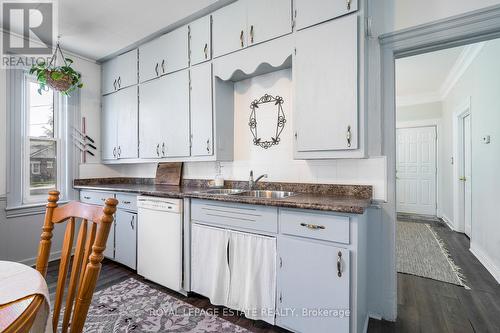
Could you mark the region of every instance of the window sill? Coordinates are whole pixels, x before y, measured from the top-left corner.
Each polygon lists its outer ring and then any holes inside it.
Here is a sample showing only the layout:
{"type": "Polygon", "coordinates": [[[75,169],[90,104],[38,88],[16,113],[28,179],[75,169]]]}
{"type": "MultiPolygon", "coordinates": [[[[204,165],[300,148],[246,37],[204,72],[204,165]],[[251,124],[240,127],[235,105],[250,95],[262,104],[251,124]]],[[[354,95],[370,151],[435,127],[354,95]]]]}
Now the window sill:
{"type": "MultiPolygon", "coordinates": [[[[34,204],[27,204],[19,206],[7,206],[5,209],[7,218],[13,218],[26,216],[30,216],[44,214],[46,210],[46,203],[38,203],[34,204]]],[[[58,204],[64,204],[69,201],[59,201],[58,204]]]]}

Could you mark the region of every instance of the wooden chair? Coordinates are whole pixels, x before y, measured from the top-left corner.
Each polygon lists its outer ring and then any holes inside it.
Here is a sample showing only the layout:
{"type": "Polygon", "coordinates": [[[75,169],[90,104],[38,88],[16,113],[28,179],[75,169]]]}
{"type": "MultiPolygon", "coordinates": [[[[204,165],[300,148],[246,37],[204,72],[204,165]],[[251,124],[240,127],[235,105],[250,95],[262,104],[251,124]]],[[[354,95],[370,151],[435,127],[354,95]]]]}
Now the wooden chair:
{"type": "MultiPolygon", "coordinates": [[[[82,219],[78,234],[71,267],[71,273],[67,290],[65,308],[62,323],[62,332],[78,333],[82,332],[97,280],[100,272],[103,255],[118,201],[112,198],[106,199],[104,207],[76,202],[71,202],[58,208],[59,191],[50,191],[37,259],[36,268],[45,278],[48,264],[54,225],[67,221],[60,262],[58,276],[52,321],[54,333],[56,332],[58,326],[68,270],[72,256],[72,252],[76,219],[82,219]],[[73,303],[76,299],[73,311],[73,303]]],[[[27,317],[22,322],[32,323],[37,311],[27,311],[27,317]]],[[[5,332],[22,332],[26,330],[13,330],[9,331],[10,327],[5,332]]]]}

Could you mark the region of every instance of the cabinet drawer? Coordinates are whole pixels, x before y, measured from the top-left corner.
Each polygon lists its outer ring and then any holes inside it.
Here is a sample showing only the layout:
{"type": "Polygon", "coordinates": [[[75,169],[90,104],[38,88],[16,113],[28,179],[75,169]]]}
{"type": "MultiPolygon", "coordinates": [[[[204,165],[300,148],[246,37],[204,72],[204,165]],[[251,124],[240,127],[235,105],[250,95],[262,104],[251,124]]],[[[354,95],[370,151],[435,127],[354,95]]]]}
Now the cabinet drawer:
{"type": "Polygon", "coordinates": [[[118,206],[118,208],[127,210],[136,211],[137,211],[137,196],[132,194],[122,194],[117,193],[115,198],[119,201],[118,206]]]}
{"type": "Polygon", "coordinates": [[[349,224],[349,217],[336,215],[320,212],[309,212],[290,210],[280,210],[280,232],[284,234],[323,240],[348,244],[350,239],[349,224]]]}
{"type": "Polygon", "coordinates": [[[225,203],[216,201],[198,200],[193,200],[191,206],[191,216],[193,220],[219,226],[225,226],[240,229],[277,233],[277,209],[274,207],[269,207],[252,205],[225,203]]]}
{"type": "Polygon", "coordinates": [[[80,191],[80,201],[84,203],[99,205],[104,205],[104,203],[107,198],[114,198],[114,194],[109,192],[92,191],[82,190],[84,191],[80,191]]]}

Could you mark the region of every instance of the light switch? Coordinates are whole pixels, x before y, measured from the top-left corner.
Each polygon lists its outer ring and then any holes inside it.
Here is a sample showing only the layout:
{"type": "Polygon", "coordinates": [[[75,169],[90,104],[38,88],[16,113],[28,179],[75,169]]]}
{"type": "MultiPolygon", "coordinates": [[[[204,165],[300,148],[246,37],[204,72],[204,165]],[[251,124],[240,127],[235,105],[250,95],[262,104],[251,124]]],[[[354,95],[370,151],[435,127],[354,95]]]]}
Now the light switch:
{"type": "Polygon", "coordinates": [[[491,143],[490,142],[490,135],[486,135],[482,137],[482,143],[487,144],[491,143]]]}

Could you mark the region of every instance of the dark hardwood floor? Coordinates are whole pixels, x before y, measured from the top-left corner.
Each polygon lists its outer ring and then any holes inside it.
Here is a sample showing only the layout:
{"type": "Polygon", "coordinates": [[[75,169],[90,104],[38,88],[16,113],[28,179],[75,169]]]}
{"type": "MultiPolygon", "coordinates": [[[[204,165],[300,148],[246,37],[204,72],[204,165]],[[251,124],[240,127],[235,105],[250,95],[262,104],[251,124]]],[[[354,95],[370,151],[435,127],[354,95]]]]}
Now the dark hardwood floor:
{"type": "MultiPolygon", "coordinates": [[[[469,251],[469,239],[464,235],[452,231],[441,221],[436,222],[427,220],[421,222],[430,223],[444,241],[455,263],[462,268],[467,284],[471,290],[458,286],[425,278],[404,274],[398,274],[398,318],[396,322],[379,321],[371,319],[369,325],[368,332],[496,332],[500,332],[500,286],[489,273],[469,251]]],[[[133,277],[155,288],[202,309],[210,309],[219,308],[210,304],[207,298],[197,295],[192,295],[185,297],[144,279],[131,270],[119,264],[105,259],[97,286],[99,290],[133,277]]],[[[222,316],[227,320],[255,332],[288,332],[265,323],[249,320],[241,316],[222,316]]],[[[54,296],[57,278],[58,262],[52,262],[49,266],[47,277],[52,300],[54,296]]],[[[414,218],[411,222],[418,222],[414,218]]]]}

